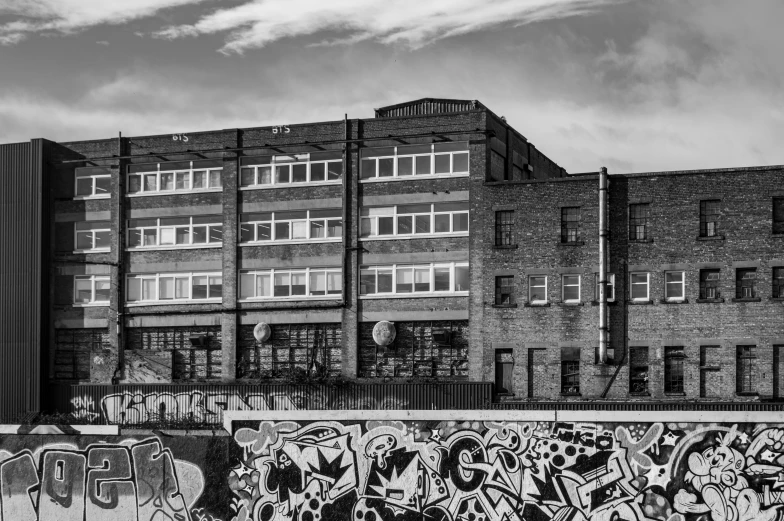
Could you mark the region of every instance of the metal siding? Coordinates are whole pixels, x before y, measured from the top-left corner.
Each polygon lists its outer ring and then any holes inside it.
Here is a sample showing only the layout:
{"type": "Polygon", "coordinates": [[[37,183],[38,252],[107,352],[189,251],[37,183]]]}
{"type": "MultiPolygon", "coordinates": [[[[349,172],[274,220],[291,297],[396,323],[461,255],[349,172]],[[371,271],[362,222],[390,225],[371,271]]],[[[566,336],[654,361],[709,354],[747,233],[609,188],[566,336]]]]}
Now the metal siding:
{"type": "Polygon", "coordinates": [[[41,313],[43,281],[42,272],[42,223],[43,201],[42,140],[36,140],[30,143],[0,145],[0,256],[0,287],[4,296],[0,301],[0,415],[7,418],[28,411],[38,411],[40,403],[40,356],[42,319],[41,313]]]}
{"type": "MultiPolygon", "coordinates": [[[[86,404],[92,408],[81,412],[102,411],[102,402],[105,397],[116,394],[147,395],[152,393],[177,395],[183,393],[225,393],[231,396],[236,394],[243,398],[251,394],[264,396],[270,409],[289,404],[298,409],[314,410],[433,409],[483,409],[492,400],[492,383],[453,382],[440,383],[401,383],[328,385],[250,384],[218,385],[214,384],[162,384],[116,385],[98,384],[70,385],[68,391],[62,386],[51,386],[51,390],[61,395],[57,403],[59,412],[72,412],[78,415],[86,404]]],[[[155,402],[163,405],[168,413],[179,419],[187,417],[189,411],[179,411],[174,396],[155,402]]],[[[106,423],[105,415],[101,414],[100,423],[106,423]]]]}
{"type": "Polygon", "coordinates": [[[378,117],[402,117],[454,112],[460,112],[472,110],[470,102],[441,101],[433,100],[427,100],[394,107],[387,109],[377,109],[378,117]]]}

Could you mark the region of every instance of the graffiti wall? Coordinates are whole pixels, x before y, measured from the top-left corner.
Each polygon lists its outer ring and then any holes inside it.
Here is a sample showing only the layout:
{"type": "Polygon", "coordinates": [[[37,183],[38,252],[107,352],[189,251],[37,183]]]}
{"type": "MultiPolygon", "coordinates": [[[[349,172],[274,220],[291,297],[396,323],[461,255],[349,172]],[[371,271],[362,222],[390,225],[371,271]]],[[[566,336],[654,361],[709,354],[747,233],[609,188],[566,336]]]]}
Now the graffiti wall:
{"type": "Polygon", "coordinates": [[[784,518],[784,425],[663,423],[616,423],[465,421],[387,421],[300,422],[278,421],[242,422],[233,437],[243,451],[243,460],[228,473],[228,483],[234,494],[235,521],[402,521],[425,520],[450,521],[631,521],[636,520],[699,521],[770,521],[784,518]]]}
{"type": "Polygon", "coordinates": [[[242,455],[230,437],[152,436],[148,437],[7,435],[0,437],[0,518],[4,521],[216,521],[230,518],[231,493],[226,480],[228,462],[242,455]],[[211,462],[220,462],[216,468],[212,469],[211,462]]]}

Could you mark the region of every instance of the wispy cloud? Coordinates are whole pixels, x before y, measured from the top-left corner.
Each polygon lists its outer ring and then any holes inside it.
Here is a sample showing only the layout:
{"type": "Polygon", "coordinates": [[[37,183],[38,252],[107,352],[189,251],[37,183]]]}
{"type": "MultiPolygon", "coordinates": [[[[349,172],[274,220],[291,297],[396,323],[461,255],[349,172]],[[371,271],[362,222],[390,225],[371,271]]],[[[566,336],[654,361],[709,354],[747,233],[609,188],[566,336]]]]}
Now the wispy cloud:
{"type": "Polygon", "coordinates": [[[249,49],[262,47],[281,39],[327,32],[336,36],[321,42],[325,44],[344,43],[355,43],[368,40],[388,44],[398,44],[415,49],[441,39],[488,29],[497,26],[519,26],[539,21],[587,14],[607,4],[620,3],[624,0],[395,0],[366,0],[359,2],[352,0],[252,0],[241,5],[219,9],[202,17],[195,24],[169,26],[153,34],[159,38],[172,39],[206,34],[227,33],[225,45],[219,50],[224,53],[241,53],[249,49]]]}
{"type": "Polygon", "coordinates": [[[50,33],[72,34],[99,25],[111,25],[122,24],[133,20],[152,16],[165,9],[198,3],[204,0],[136,0],[128,1],[106,0],[0,0],[0,15],[5,15],[16,19],[0,25],[0,44],[15,44],[33,34],[50,33]]]}

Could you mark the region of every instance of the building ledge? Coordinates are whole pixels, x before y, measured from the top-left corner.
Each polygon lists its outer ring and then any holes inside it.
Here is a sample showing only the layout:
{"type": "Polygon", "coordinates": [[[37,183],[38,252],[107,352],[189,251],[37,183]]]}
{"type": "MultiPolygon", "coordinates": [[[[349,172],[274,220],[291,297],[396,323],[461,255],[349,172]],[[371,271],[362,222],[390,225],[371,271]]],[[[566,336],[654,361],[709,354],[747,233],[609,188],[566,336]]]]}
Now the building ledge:
{"type": "MultiPolygon", "coordinates": [[[[605,303],[607,303],[607,305],[612,306],[617,305],[617,301],[615,300],[609,300],[605,303]]],[[[599,306],[600,302],[595,300],[593,301],[591,301],[590,304],[592,306],[599,306]]]]}
{"type": "Polygon", "coordinates": [[[548,302],[536,303],[530,303],[528,302],[524,304],[524,307],[538,308],[539,307],[549,307],[552,305],[548,302]]]}
{"type": "Polygon", "coordinates": [[[696,237],[697,242],[698,241],[724,241],[726,236],[722,235],[717,235],[715,236],[700,236],[696,237]]]}
{"type": "Polygon", "coordinates": [[[732,298],[731,301],[735,303],[752,302],[761,302],[761,298],[759,297],[755,297],[751,298],[732,298]]]}
{"type": "Polygon", "coordinates": [[[653,301],[649,299],[650,300],[629,300],[627,301],[627,305],[653,305],[653,301]]]}
{"type": "Polygon", "coordinates": [[[758,397],[760,393],[756,392],[735,392],[736,396],[747,397],[758,397]]]}
{"type": "Polygon", "coordinates": [[[686,396],[686,393],[684,392],[665,392],[664,395],[667,396],[678,396],[678,397],[682,396],[686,396]]]}
{"type": "Polygon", "coordinates": [[[505,308],[510,309],[514,309],[518,307],[518,305],[516,304],[493,304],[492,307],[495,308],[503,309],[505,308]]]}
{"type": "Polygon", "coordinates": [[[557,247],[573,247],[584,246],[585,242],[581,240],[582,241],[561,242],[557,243],[557,247]]]}
{"type": "Polygon", "coordinates": [[[696,303],[724,303],[726,299],[722,298],[714,298],[702,299],[698,298],[697,300],[696,298],[696,303]]]}
{"type": "Polygon", "coordinates": [[[509,245],[495,245],[494,244],[493,249],[500,250],[505,250],[518,249],[518,244],[511,244],[509,245]]]}
{"type": "Polygon", "coordinates": [[[673,304],[675,305],[680,304],[687,304],[689,303],[688,299],[675,300],[661,299],[660,299],[659,303],[668,305],[673,304]]]}
{"type": "Polygon", "coordinates": [[[567,397],[580,397],[582,396],[581,393],[577,392],[579,393],[560,393],[560,396],[567,397]]]}
{"type": "Polygon", "coordinates": [[[575,307],[584,306],[584,302],[560,302],[556,304],[560,307],[575,307]]]}
{"type": "Polygon", "coordinates": [[[776,302],[784,302],[784,297],[771,297],[769,300],[776,302]]]}
{"type": "Polygon", "coordinates": [[[644,392],[629,392],[629,396],[634,397],[650,397],[650,392],[646,392],[648,391],[644,392]]]}

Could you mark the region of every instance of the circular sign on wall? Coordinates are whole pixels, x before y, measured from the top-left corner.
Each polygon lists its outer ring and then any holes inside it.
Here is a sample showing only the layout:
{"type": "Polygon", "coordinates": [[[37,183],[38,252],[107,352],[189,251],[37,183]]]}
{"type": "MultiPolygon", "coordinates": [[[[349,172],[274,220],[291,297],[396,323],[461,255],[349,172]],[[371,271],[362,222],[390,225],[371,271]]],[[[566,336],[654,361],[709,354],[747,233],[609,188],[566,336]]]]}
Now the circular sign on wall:
{"type": "Polygon", "coordinates": [[[271,334],[271,328],[267,323],[261,322],[254,327],[253,333],[256,340],[260,342],[264,342],[270,338],[271,334]]]}
{"type": "Polygon", "coordinates": [[[387,346],[395,340],[396,332],[394,324],[388,321],[380,321],[374,326],[372,334],[374,341],[380,346],[387,346]]]}

